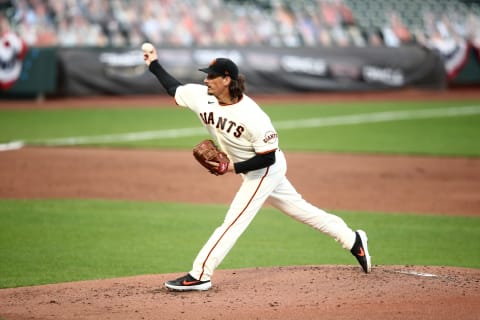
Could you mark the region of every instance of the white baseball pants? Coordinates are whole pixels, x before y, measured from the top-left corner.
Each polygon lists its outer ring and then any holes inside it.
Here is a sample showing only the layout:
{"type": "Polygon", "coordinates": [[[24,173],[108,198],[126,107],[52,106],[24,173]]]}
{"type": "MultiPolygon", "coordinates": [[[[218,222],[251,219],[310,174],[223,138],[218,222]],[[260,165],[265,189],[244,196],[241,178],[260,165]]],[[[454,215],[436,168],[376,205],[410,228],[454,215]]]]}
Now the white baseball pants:
{"type": "Polygon", "coordinates": [[[276,163],[268,168],[253,171],[243,175],[243,182],[232,202],[222,225],[217,228],[197,255],[190,273],[194,278],[204,281],[209,280],[217,267],[223,260],[241,235],[246,229],[268,198],[272,205],[293,218],[310,226],[331,237],[341,244],[343,248],[350,250],[355,242],[355,232],[347,226],[345,222],[340,217],[326,212],[312,205],[303,199],[286,177],[287,164],[282,151],[276,151],[276,163]]]}

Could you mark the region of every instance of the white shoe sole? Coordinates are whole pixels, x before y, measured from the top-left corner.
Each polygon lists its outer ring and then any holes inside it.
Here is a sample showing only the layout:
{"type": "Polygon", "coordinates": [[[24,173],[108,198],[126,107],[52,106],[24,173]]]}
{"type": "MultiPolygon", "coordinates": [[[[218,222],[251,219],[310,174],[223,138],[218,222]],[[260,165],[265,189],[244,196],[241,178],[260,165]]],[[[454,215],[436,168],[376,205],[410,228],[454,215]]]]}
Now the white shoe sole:
{"type": "Polygon", "coordinates": [[[371,271],[371,256],[369,255],[368,246],[368,238],[366,234],[363,230],[357,230],[358,233],[361,239],[365,255],[365,257],[367,261],[367,273],[370,273],[371,271]]]}
{"type": "Polygon", "coordinates": [[[210,289],[212,285],[210,281],[208,282],[196,285],[188,286],[177,286],[169,284],[166,282],[164,283],[165,287],[171,290],[178,291],[206,291],[210,289]]]}

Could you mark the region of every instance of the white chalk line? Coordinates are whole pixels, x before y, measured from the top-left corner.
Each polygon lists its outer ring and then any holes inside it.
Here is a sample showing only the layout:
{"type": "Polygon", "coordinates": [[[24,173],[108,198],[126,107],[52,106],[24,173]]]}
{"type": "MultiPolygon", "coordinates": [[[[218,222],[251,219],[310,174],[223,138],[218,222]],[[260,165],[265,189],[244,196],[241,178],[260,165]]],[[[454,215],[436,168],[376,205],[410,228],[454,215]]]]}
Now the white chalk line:
{"type": "Polygon", "coordinates": [[[92,144],[101,143],[127,142],[132,141],[141,141],[159,139],[168,139],[203,135],[207,134],[206,128],[200,127],[198,128],[190,128],[174,129],[154,131],[135,132],[119,134],[114,134],[94,136],[88,136],[72,137],[51,139],[34,141],[31,141],[27,144],[36,145],[54,146],[92,144]]]}
{"type": "MultiPolygon", "coordinates": [[[[337,116],[281,121],[273,123],[277,129],[287,129],[310,128],[371,123],[406,120],[464,116],[480,114],[480,106],[462,106],[460,107],[455,107],[435,109],[409,110],[380,112],[337,116]]],[[[151,131],[136,132],[93,136],[84,136],[38,140],[22,141],[14,141],[3,144],[0,144],[0,151],[13,150],[21,148],[26,145],[47,146],[68,146],[89,144],[110,143],[153,140],[156,139],[167,139],[205,135],[207,132],[202,126],[198,128],[186,128],[151,131]]]]}
{"type": "Polygon", "coordinates": [[[15,150],[20,149],[24,146],[24,142],[22,141],[11,141],[13,142],[3,143],[5,144],[0,144],[0,152],[3,151],[15,150]]]}

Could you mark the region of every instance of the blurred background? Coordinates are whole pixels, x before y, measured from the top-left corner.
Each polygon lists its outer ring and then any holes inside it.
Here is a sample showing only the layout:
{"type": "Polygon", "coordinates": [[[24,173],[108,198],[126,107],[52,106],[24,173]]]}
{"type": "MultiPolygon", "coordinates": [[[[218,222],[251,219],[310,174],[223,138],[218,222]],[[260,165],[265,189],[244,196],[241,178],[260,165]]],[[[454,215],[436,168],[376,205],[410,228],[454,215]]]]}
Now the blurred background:
{"type": "Polygon", "coordinates": [[[480,0],[297,0],[100,0],[0,0],[1,24],[0,72],[1,97],[113,95],[164,93],[146,71],[139,48],[143,42],[151,42],[159,49],[161,62],[181,81],[199,81],[198,66],[209,63],[215,56],[226,56],[236,61],[240,66],[254,92],[270,93],[295,91],[372,90],[413,87],[443,90],[451,87],[480,85],[480,0]]]}

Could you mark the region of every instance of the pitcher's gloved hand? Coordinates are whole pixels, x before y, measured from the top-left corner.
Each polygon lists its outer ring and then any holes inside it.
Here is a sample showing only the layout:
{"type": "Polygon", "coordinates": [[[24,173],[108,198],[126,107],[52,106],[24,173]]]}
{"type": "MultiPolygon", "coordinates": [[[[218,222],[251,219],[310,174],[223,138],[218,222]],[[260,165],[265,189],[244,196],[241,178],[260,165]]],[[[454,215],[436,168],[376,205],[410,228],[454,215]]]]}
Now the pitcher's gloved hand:
{"type": "Polygon", "coordinates": [[[227,172],[230,161],[227,155],[218,148],[212,140],[208,139],[201,142],[193,148],[193,154],[196,160],[211,173],[217,175],[222,175],[227,172]]]}

